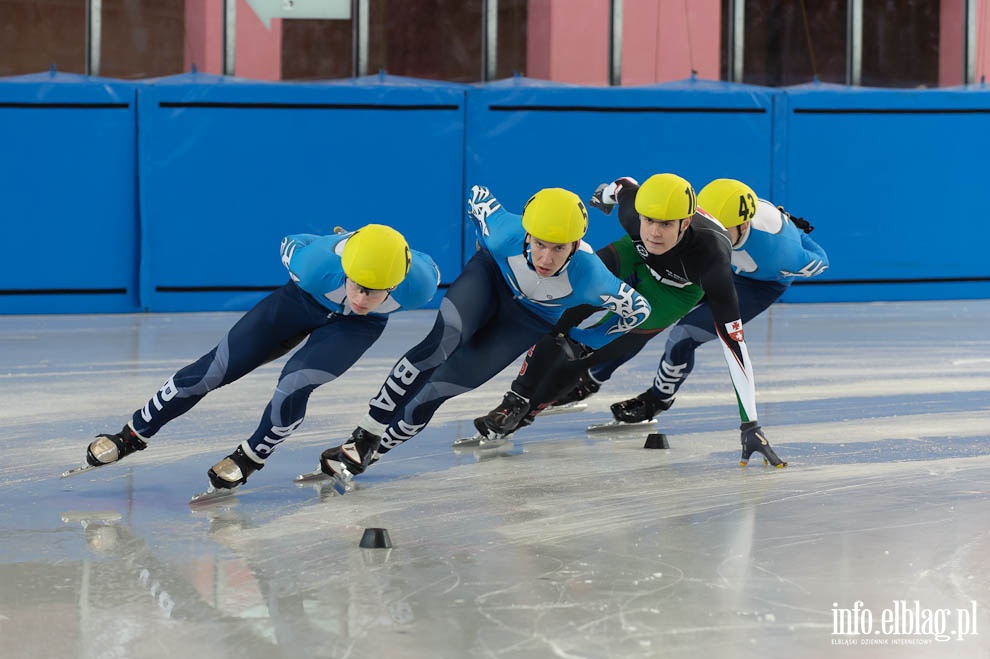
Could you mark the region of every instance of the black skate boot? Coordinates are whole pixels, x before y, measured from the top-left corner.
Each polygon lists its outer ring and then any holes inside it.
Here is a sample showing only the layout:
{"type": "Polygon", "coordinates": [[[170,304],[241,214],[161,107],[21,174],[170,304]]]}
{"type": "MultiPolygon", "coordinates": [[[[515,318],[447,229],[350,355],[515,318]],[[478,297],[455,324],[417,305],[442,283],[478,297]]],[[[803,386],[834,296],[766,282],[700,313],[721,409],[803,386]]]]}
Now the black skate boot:
{"type": "Polygon", "coordinates": [[[510,390],[505,395],[501,404],[485,416],[474,419],[475,428],[482,437],[492,440],[497,439],[502,439],[511,434],[520,427],[530,409],[529,401],[510,390]]]}
{"type": "Polygon", "coordinates": [[[373,434],[358,426],[352,433],[351,438],[339,446],[328,449],[321,454],[320,461],[321,470],[326,474],[332,477],[348,479],[353,476],[363,473],[366,468],[378,460],[379,456],[377,452],[381,442],[381,437],[373,434]]]}
{"type": "Polygon", "coordinates": [[[541,413],[554,406],[551,404],[543,404],[539,406],[533,406],[526,414],[520,422],[516,430],[532,425],[535,421],[535,418],[541,413]]]}
{"type": "Polygon", "coordinates": [[[780,459],[768,442],[758,422],[750,421],[740,425],[742,450],[740,461],[740,466],[746,466],[752,453],[760,453],[764,459],[764,464],[768,464],[776,468],[784,468],[789,464],[780,459]]]}
{"type": "Polygon", "coordinates": [[[86,457],[87,463],[94,467],[104,466],[120,460],[133,452],[143,450],[147,447],[147,443],[132,430],[129,425],[125,425],[118,434],[100,434],[88,447],[86,457]]]}
{"type": "Polygon", "coordinates": [[[609,407],[615,420],[624,423],[637,423],[651,420],[660,413],[670,408],[675,399],[663,400],[657,399],[652,388],[630,399],[613,404],[609,407]]]}
{"type": "Polygon", "coordinates": [[[599,391],[601,385],[591,377],[592,376],[586,370],[572,389],[552,403],[551,407],[561,407],[573,403],[585,400],[599,391]]]}
{"type": "Polygon", "coordinates": [[[256,471],[262,469],[264,464],[256,462],[246,455],[239,445],[236,450],[209,469],[208,476],[213,487],[217,489],[233,489],[246,482],[249,476],[256,471]]]}

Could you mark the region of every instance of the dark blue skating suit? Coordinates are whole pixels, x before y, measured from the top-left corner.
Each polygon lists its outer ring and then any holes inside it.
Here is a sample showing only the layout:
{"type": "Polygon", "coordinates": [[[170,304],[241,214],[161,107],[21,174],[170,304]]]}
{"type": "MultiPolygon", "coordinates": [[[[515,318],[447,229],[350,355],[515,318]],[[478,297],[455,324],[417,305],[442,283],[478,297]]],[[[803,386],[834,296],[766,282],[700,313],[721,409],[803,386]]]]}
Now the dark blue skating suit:
{"type": "Polygon", "coordinates": [[[566,308],[589,304],[616,312],[611,321],[589,329],[573,328],[568,334],[579,343],[598,348],[643,322],[651,312],[648,301],[636,291],[613,275],[584,241],[560,272],[548,277],[540,277],[533,268],[520,215],[507,212],[485,187],[473,186],[467,213],[475,225],[480,250],[471,258],[446,293],[431,332],[397,362],[378,394],[369,403],[369,414],[359,423],[364,429],[384,438],[378,453],[384,453],[423,430],[443,401],[481,386],[505,368],[550,330],[566,308]]]}
{"type": "MultiPolygon", "coordinates": [[[[744,325],[768,308],[781,297],[795,279],[815,277],[828,269],[829,261],[825,250],[769,201],[759,200],[756,214],[743,241],[733,246],[731,258],[741,320],[744,325]]],[[[707,301],[703,301],[670,329],[653,385],[653,393],[663,401],[672,398],[693,369],[695,351],[699,346],[716,338],[712,309],[707,301]]],[[[616,369],[637,354],[632,353],[619,360],[593,367],[590,374],[600,382],[608,380],[616,369]]]]}
{"type": "Polygon", "coordinates": [[[289,271],[290,281],[264,298],[246,313],[210,352],[173,374],[147,404],[132,415],[132,427],[141,437],[149,438],[168,422],[186,412],[211,391],[236,380],[264,364],[283,355],[305,339],[306,343],[289,358],[282,370],[274,393],[254,434],[240,445],[246,454],[260,464],[302,423],[311,391],[341,375],[381,336],[391,312],[420,307],[433,298],[439,283],[439,270],[430,256],[412,249],[410,272],[378,308],[365,316],[352,314],[345,292],[346,277],[341,264],[342,249],[351,233],[326,236],[298,234],[284,238],[281,245],[282,262],[289,271]]]}

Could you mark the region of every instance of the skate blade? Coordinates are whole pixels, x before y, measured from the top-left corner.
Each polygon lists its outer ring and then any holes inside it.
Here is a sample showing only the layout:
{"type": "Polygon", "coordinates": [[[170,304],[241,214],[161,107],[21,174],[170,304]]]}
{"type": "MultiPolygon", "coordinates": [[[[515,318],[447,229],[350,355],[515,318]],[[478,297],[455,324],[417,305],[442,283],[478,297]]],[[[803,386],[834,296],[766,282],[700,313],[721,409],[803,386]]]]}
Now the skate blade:
{"type": "Polygon", "coordinates": [[[98,468],[88,464],[86,464],[79,467],[67,470],[61,473],[60,478],[64,479],[84,472],[92,470],[98,468]]]}
{"type": "Polygon", "coordinates": [[[331,478],[320,469],[316,469],[316,470],[298,475],[293,479],[295,483],[301,483],[305,484],[322,481],[331,478]]]}
{"type": "Polygon", "coordinates": [[[558,406],[552,406],[544,410],[540,414],[540,416],[544,416],[582,411],[587,409],[588,403],[576,401],[558,406]]]}
{"type": "Polygon", "coordinates": [[[294,483],[301,486],[310,485],[317,485],[322,489],[325,485],[329,485],[332,490],[339,495],[343,495],[356,489],[350,473],[345,476],[341,475],[329,476],[320,469],[298,475],[294,479],[294,483]]]}
{"type": "Polygon", "coordinates": [[[238,488],[228,489],[220,489],[216,488],[211,485],[206,491],[192,496],[189,502],[189,506],[202,505],[233,498],[236,496],[238,488]]]}
{"type": "Polygon", "coordinates": [[[461,448],[473,448],[479,446],[482,439],[482,437],[479,433],[469,437],[458,438],[452,443],[452,447],[456,449],[461,448]]]}
{"type": "Polygon", "coordinates": [[[456,439],[452,445],[455,451],[464,450],[470,451],[476,449],[493,449],[503,446],[511,441],[513,434],[511,433],[504,437],[492,439],[487,438],[479,434],[469,437],[456,439]]]}
{"type": "MultiPolygon", "coordinates": [[[[788,466],[788,462],[782,460],[779,464],[771,465],[768,459],[764,457],[763,460],[763,465],[766,467],[772,466],[774,468],[778,469],[782,469],[788,466]]],[[[740,460],[740,467],[748,467],[748,461],[747,461],[740,460]]]]}
{"type": "Polygon", "coordinates": [[[631,423],[621,422],[614,419],[606,423],[592,424],[587,427],[587,432],[592,433],[596,432],[619,431],[638,431],[655,425],[655,420],[651,419],[646,421],[631,423]]]}
{"type": "Polygon", "coordinates": [[[510,443],[511,435],[501,438],[492,439],[482,438],[477,447],[480,450],[493,450],[504,446],[510,443]]]}

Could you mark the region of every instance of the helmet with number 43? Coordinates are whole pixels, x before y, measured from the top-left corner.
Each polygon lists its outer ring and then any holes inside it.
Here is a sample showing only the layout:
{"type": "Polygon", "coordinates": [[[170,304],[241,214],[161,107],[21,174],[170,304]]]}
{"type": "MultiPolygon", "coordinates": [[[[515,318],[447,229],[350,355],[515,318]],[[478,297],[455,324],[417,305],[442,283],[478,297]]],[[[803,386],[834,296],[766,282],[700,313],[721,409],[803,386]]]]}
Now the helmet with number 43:
{"type": "Polygon", "coordinates": [[[758,200],[754,191],[748,186],[740,181],[733,179],[722,178],[711,181],[698,193],[698,205],[726,228],[737,226],[753,219],[756,213],[758,200]]]}

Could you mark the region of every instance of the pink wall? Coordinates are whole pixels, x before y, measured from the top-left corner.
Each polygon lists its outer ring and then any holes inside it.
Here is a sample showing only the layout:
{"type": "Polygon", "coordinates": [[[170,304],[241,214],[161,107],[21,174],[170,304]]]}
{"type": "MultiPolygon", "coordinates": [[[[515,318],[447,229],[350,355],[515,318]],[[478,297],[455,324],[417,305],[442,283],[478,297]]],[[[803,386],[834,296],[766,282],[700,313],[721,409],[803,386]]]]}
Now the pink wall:
{"type": "Polygon", "coordinates": [[[621,81],[623,85],[639,85],[689,78],[693,69],[699,77],[718,80],[720,70],[720,55],[721,9],[719,0],[693,0],[689,3],[684,0],[623,0],[623,32],[621,81]]]}
{"type": "MultiPolygon", "coordinates": [[[[720,66],[721,0],[623,0],[622,85],[639,85],[688,78],[694,69],[701,78],[718,79],[720,66]]],[[[527,77],[579,84],[608,85],[608,0],[530,0],[528,6],[527,77]]],[[[245,1],[237,0],[236,76],[264,80],[281,79],[281,19],[273,19],[269,31],[245,1]]],[[[218,74],[223,72],[223,0],[186,0],[186,71],[195,63],[199,71],[218,74]]],[[[951,86],[961,84],[963,62],[961,26],[965,0],[942,0],[940,38],[945,57],[940,58],[939,84],[951,86]]],[[[990,75],[990,3],[977,3],[977,45],[976,82],[990,75]]]]}
{"type": "Polygon", "coordinates": [[[184,71],[188,72],[194,64],[199,72],[215,74],[223,74],[223,0],[185,0],[186,29],[185,58],[184,71]]]}
{"type": "MultiPolygon", "coordinates": [[[[699,77],[718,79],[720,63],[720,0],[692,0],[690,5],[684,0],[624,0],[621,84],[638,85],[688,78],[694,69],[699,77]]],[[[609,2],[603,0],[529,0],[528,12],[527,77],[581,84],[608,85],[609,2]]]]}
{"type": "MultiPolygon", "coordinates": [[[[236,13],[235,76],[261,80],[279,80],[281,76],[281,19],[272,19],[271,28],[267,29],[245,0],[237,0],[236,13]]],[[[186,26],[185,71],[191,70],[191,65],[195,63],[198,71],[206,73],[223,74],[223,61],[224,0],[185,0],[186,26]]]]}
{"type": "Polygon", "coordinates": [[[990,7],[988,2],[981,2],[977,4],[977,54],[976,59],[975,82],[980,84],[981,78],[987,79],[990,83],[990,7]]]}
{"type": "Polygon", "coordinates": [[[528,4],[527,43],[527,77],[579,84],[608,85],[608,59],[609,15],[608,2],[604,0],[530,0],[528,4]]]}
{"type": "MultiPolygon", "coordinates": [[[[963,23],[966,1],[962,0],[942,0],[940,7],[940,35],[939,86],[957,86],[963,84],[964,52],[965,36],[963,32],[963,23]]],[[[990,72],[990,10],[987,2],[979,2],[976,8],[976,40],[977,44],[974,81],[978,84],[982,77],[987,77],[990,72]]]]}
{"type": "Polygon", "coordinates": [[[965,0],[942,0],[940,4],[939,65],[939,86],[955,86],[963,83],[963,73],[965,53],[963,51],[964,38],[963,31],[963,23],[965,7],[965,0]]]}
{"type": "Polygon", "coordinates": [[[235,46],[235,76],[240,77],[273,81],[281,79],[281,47],[282,19],[272,19],[270,29],[265,26],[245,0],[237,0],[236,13],[237,36],[235,46]]]}

